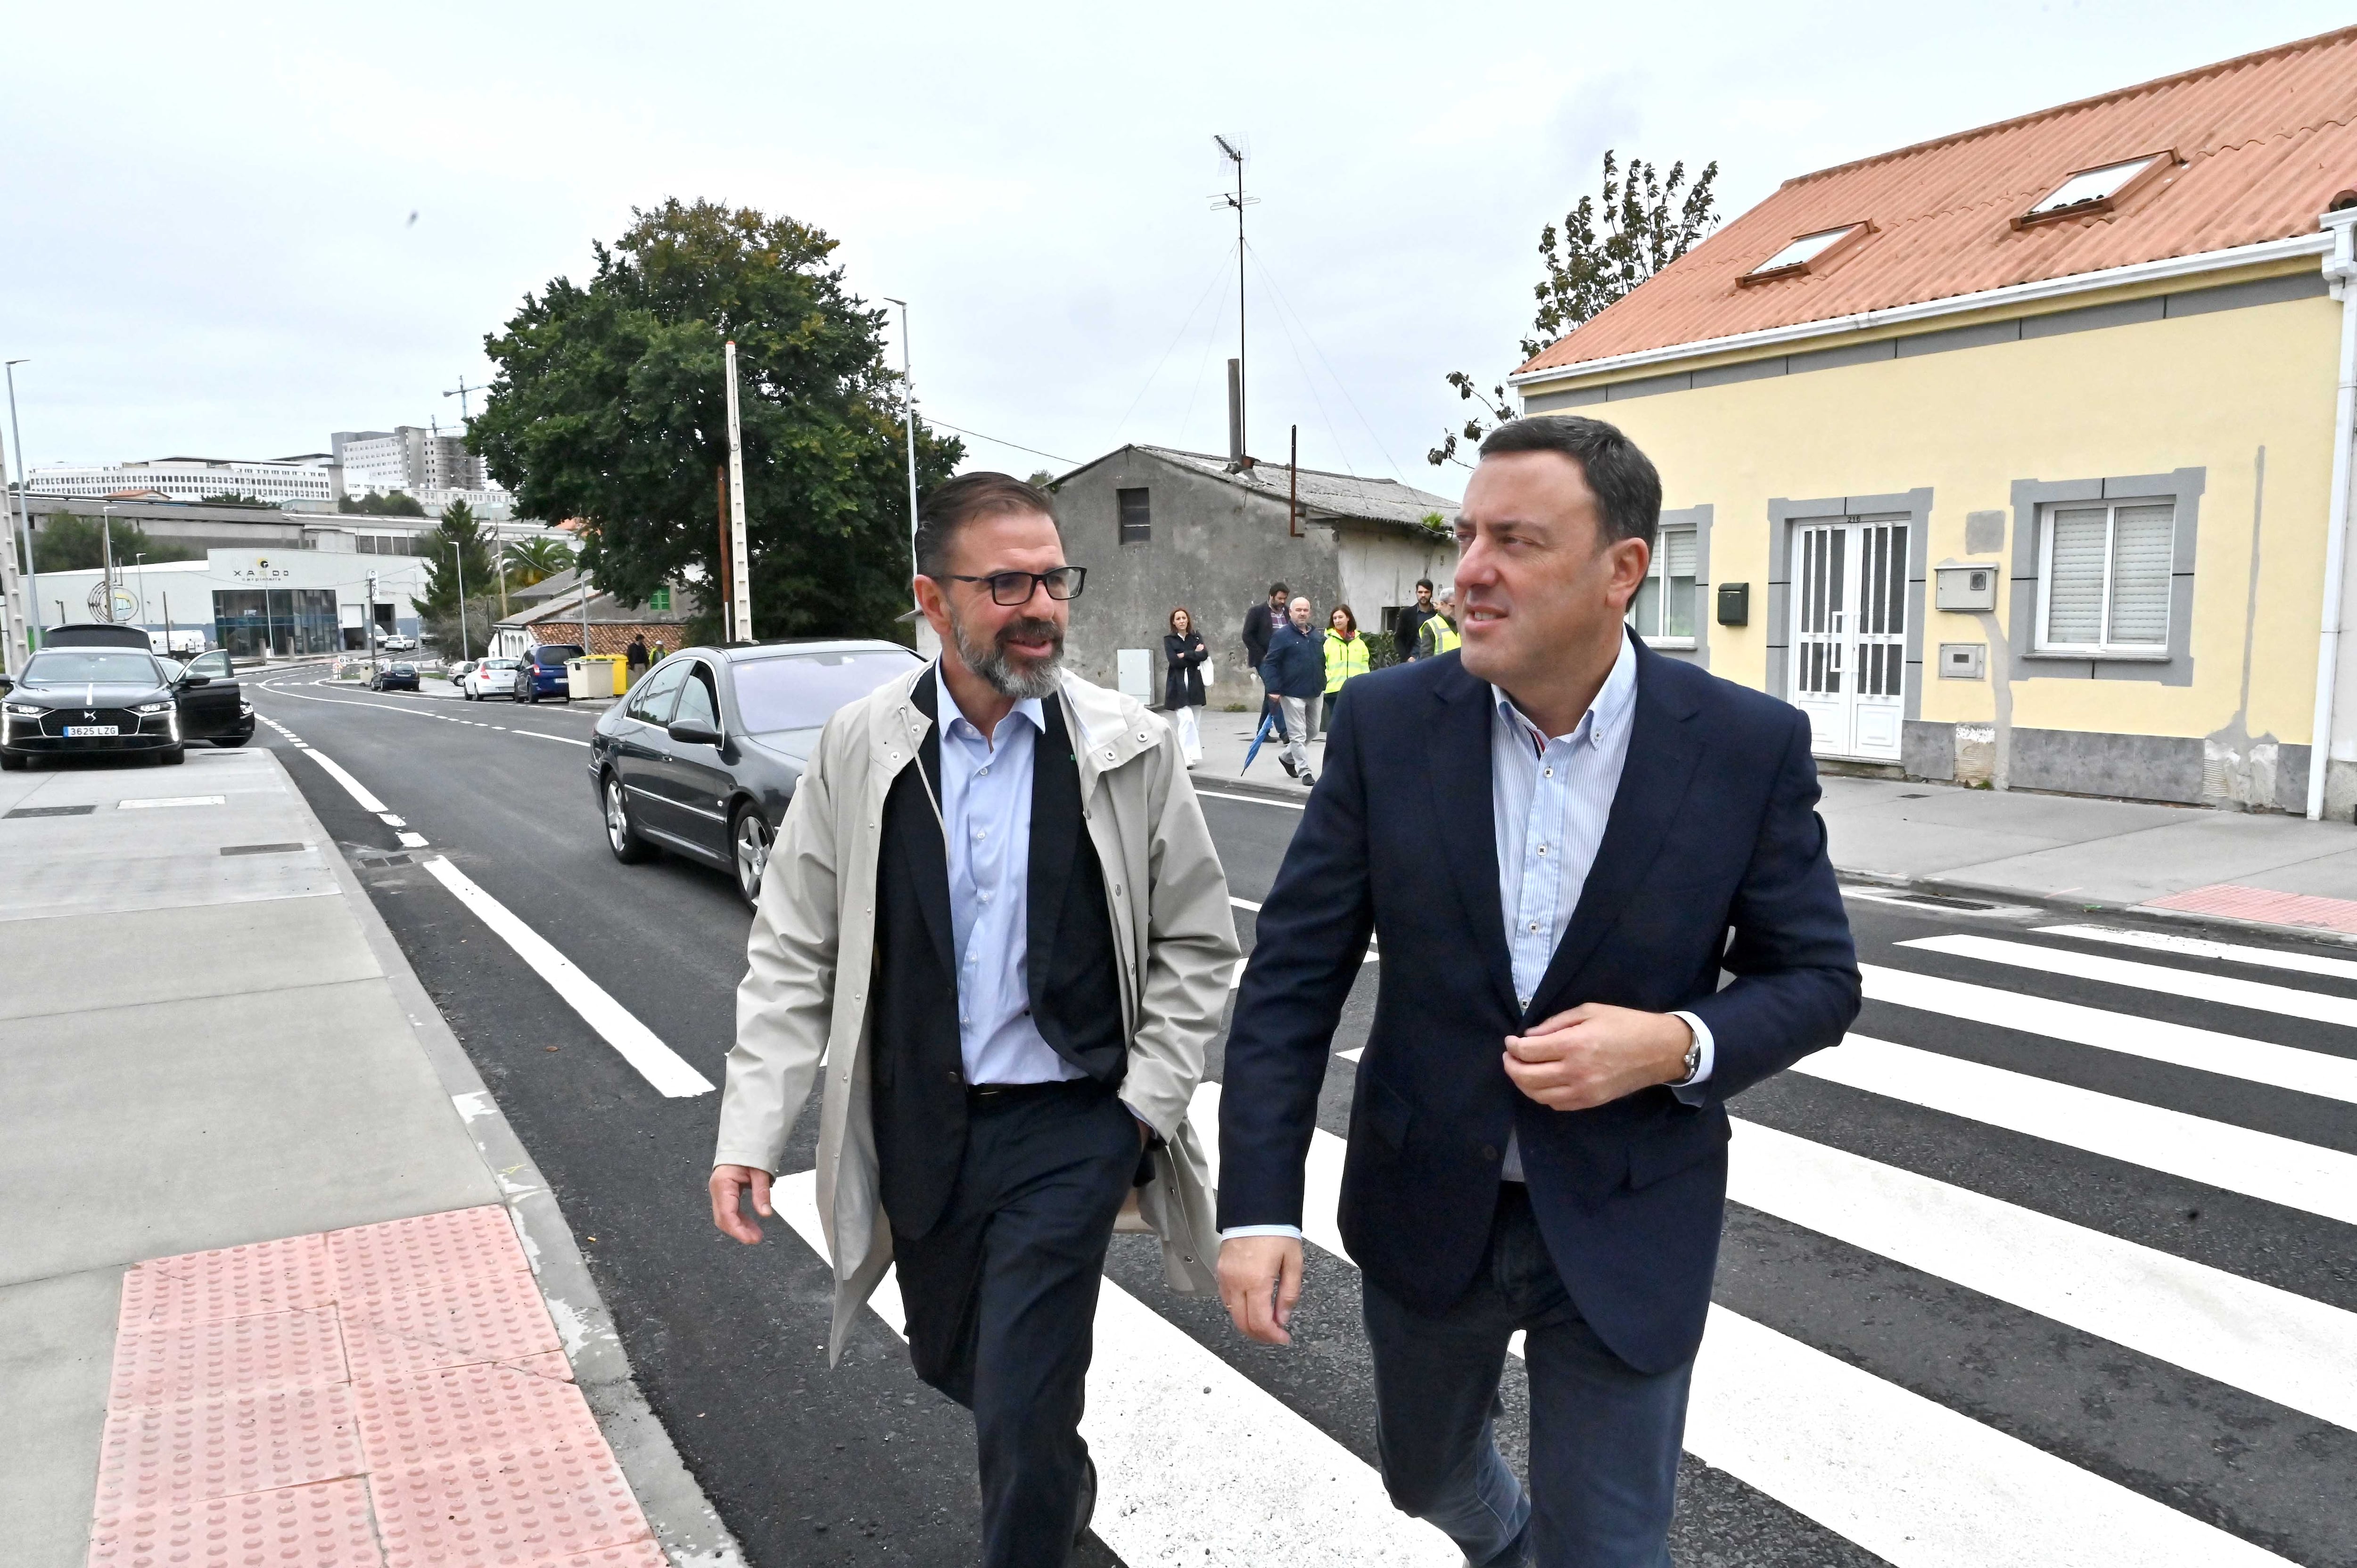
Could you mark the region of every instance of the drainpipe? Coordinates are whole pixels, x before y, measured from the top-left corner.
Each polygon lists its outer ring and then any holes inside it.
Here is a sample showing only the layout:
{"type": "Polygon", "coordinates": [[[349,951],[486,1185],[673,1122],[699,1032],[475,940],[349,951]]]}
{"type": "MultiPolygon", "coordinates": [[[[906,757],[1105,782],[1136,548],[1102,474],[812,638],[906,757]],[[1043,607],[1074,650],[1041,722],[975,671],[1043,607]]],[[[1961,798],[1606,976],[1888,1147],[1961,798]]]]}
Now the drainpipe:
{"type": "Polygon", "coordinates": [[[2307,811],[2309,821],[2322,819],[2330,759],[2332,724],[2343,612],[2352,436],[2357,436],[2357,206],[2326,214],[2322,225],[2332,233],[2332,246],[2322,269],[2342,307],[2338,366],[2325,574],[2307,811]]]}

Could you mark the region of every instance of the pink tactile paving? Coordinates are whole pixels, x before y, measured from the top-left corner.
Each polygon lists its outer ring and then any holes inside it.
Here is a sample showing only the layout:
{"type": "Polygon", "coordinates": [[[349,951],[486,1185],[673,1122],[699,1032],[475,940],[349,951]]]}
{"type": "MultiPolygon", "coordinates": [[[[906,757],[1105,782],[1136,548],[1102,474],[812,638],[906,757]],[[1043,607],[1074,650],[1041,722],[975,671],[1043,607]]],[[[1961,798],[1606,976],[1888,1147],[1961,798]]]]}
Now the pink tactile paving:
{"type": "Polygon", "coordinates": [[[328,1232],[326,1237],[338,1299],[346,1302],[405,1294],[419,1283],[497,1273],[530,1273],[530,1267],[503,1208],[487,1206],[328,1232]]]}
{"type": "Polygon", "coordinates": [[[2194,888],[2148,902],[2145,908],[2220,916],[2255,922],[2319,929],[2357,935],[2357,901],[2289,893],[2231,884],[2217,884],[2194,888]]]}
{"type": "Polygon", "coordinates": [[[363,1481],[345,1479],[199,1501],[135,1517],[110,1532],[95,1533],[87,1560],[91,1568],[383,1568],[385,1559],[371,1522],[370,1499],[363,1481]]]}
{"type": "Polygon", "coordinates": [[[649,1538],[647,1525],[609,1451],[602,1442],[593,1445],[569,1444],[457,1455],[397,1470],[375,1469],[370,1478],[379,1532],[392,1568],[470,1568],[474,1564],[528,1565],[649,1538]]]}
{"type": "Polygon", "coordinates": [[[329,1304],[335,1296],[325,1235],[313,1234],[284,1240],[149,1260],[130,1270],[124,1279],[119,1326],[124,1330],[167,1322],[209,1321],[329,1304]]]}
{"type": "Polygon", "coordinates": [[[353,1378],[367,1379],[400,1371],[522,1358],[562,1348],[533,1278],[529,1275],[479,1270],[434,1277],[414,1276],[402,1294],[341,1300],[339,1309],[353,1378]]]}
{"type": "Polygon", "coordinates": [[[90,1555],[92,1568],[351,1568],[393,1563],[407,1568],[662,1568],[663,1560],[579,1389],[506,1211],[495,1206],[148,1262],[126,1273],[90,1555]]]}
{"type": "Polygon", "coordinates": [[[110,1409],[207,1401],[274,1390],[320,1386],[346,1381],[344,1353],[334,1311],[328,1308],[258,1314],[229,1320],[162,1324],[119,1334],[109,1399],[110,1409]]]}
{"type": "Polygon", "coordinates": [[[96,1497],[96,1527],[100,1535],[128,1518],[188,1502],[360,1476],[366,1466],[352,1391],[341,1384],[317,1389],[297,1389],[207,1402],[119,1408],[110,1412],[104,1431],[96,1497]]]}
{"type": "Polygon", "coordinates": [[[372,1470],[399,1469],[471,1451],[513,1449],[554,1444],[589,1444],[601,1440],[597,1420],[575,1385],[495,1363],[393,1375],[353,1385],[361,1445],[372,1470]]]}

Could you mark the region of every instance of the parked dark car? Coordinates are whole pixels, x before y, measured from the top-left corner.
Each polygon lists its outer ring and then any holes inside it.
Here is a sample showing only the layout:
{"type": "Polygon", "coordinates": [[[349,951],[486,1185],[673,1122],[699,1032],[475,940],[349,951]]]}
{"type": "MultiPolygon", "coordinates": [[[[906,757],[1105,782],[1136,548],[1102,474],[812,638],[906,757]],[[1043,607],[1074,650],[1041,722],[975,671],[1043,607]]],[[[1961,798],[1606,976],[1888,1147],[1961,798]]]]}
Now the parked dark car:
{"type": "Polygon", "coordinates": [[[414,666],[405,661],[381,665],[370,683],[370,689],[380,692],[401,690],[416,692],[420,690],[419,675],[414,666]]]}
{"type": "Polygon", "coordinates": [[[584,658],[584,650],[579,645],[550,643],[530,647],[516,666],[511,701],[537,704],[544,697],[554,696],[569,700],[566,660],[584,658]]]}
{"type": "Polygon", "coordinates": [[[746,902],[756,901],[774,834],[824,723],[837,709],[919,666],[915,653],[891,642],[844,639],[784,641],[720,649],[694,646],[666,658],[597,721],[588,767],[612,854],[625,864],[646,860],[659,846],[731,872],[746,902]]]}
{"type": "Polygon", "coordinates": [[[47,628],[40,634],[43,648],[90,647],[120,647],[152,652],[153,647],[148,632],[136,626],[89,622],[65,624],[47,628]]]}
{"type": "Polygon", "coordinates": [[[17,770],[35,758],[82,755],[149,755],[167,766],[184,761],[186,743],[200,739],[239,744],[252,734],[252,715],[231,682],[227,712],[208,695],[214,680],[208,674],[126,647],[43,649],[29,660],[20,679],[0,678],[0,768],[17,770]]]}
{"type": "Polygon", "coordinates": [[[180,686],[181,729],[185,738],[203,738],[217,747],[232,748],[247,744],[256,733],[253,705],[243,699],[230,651],[221,648],[192,656],[186,665],[180,686]],[[201,676],[205,679],[193,685],[188,684],[187,675],[201,676]]]}

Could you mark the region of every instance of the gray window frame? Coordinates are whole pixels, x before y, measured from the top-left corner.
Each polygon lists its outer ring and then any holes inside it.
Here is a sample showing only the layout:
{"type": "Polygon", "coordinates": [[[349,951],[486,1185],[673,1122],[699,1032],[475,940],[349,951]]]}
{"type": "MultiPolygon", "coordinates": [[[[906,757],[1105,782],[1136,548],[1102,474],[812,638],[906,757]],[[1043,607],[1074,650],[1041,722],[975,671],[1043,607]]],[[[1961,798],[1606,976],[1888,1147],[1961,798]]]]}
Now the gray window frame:
{"type": "Polygon", "coordinates": [[[1150,487],[1117,487],[1114,492],[1116,507],[1117,542],[1121,546],[1151,543],[1151,517],[1150,487]],[[1133,522],[1130,514],[1130,499],[1136,497],[1138,521],[1133,522]]]}
{"type": "Polygon", "coordinates": [[[2165,473],[2050,481],[2022,478],[2012,482],[2013,525],[2008,636],[2012,682],[2037,679],[2099,679],[2147,681],[2172,687],[2190,686],[2194,671],[2190,650],[2194,578],[2201,498],[2206,490],[2206,467],[2189,467],[2165,473]],[[2163,650],[2154,652],[2048,650],[2040,647],[2045,585],[2042,573],[2049,513],[2057,506],[2096,501],[2147,502],[2171,500],[2175,511],[2168,639],[2163,650]]]}
{"type": "Polygon", "coordinates": [[[1649,572],[1659,569],[1662,553],[1659,545],[1661,532],[1683,529],[1694,532],[1695,543],[1695,635],[1690,638],[1645,639],[1647,648],[1669,657],[1708,669],[1708,636],[1712,622],[1709,562],[1710,533],[1715,508],[1708,503],[1682,509],[1664,510],[1660,515],[1654,554],[1649,572]]]}

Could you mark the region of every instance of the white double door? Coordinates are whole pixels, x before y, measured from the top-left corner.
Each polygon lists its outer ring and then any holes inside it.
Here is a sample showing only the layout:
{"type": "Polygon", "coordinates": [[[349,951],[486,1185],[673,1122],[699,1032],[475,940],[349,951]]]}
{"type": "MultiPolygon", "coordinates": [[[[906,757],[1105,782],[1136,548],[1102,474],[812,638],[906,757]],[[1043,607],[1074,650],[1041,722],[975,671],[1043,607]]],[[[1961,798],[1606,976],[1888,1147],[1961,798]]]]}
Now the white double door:
{"type": "Polygon", "coordinates": [[[1802,525],[1794,542],[1791,598],[1792,701],[1811,717],[1813,751],[1824,756],[1896,760],[1900,757],[1904,699],[1907,596],[1908,522],[1843,521],[1802,525]]]}

